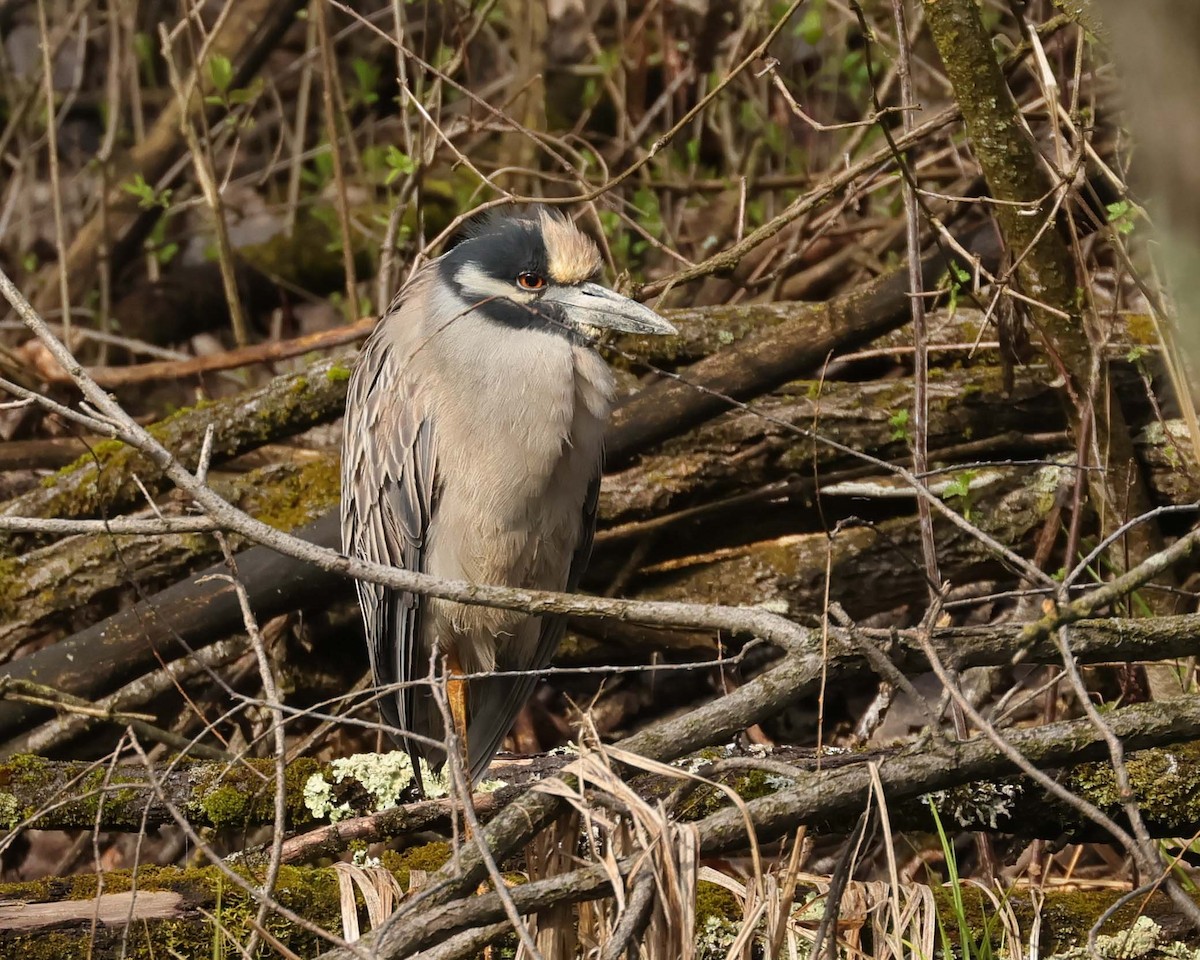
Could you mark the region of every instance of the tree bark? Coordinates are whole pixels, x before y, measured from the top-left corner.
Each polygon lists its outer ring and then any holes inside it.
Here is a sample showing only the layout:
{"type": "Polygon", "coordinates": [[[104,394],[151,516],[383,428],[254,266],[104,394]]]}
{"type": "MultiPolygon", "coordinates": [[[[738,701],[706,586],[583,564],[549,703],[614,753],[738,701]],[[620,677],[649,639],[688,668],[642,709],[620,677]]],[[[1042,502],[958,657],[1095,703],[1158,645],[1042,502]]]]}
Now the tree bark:
{"type": "MultiPolygon", "coordinates": [[[[1067,383],[1063,400],[1078,445],[1089,452],[1089,461],[1105,468],[1090,475],[1088,487],[1104,536],[1116,530],[1124,521],[1150,510],[1151,500],[1135,458],[1129,427],[1101,363],[1098,367],[1080,309],[1078,283],[1071,254],[1055,223],[1058,184],[1051,182],[1001,70],[975,0],[923,0],[926,19],[960,107],[971,145],[992,195],[998,202],[994,207],[1021,291],[1035,302],[1029,309],[1049,364],[1060,370],[1067,383]]],[[[1134,565],[1162,548],[1162,539],[1153,523],[1142,523],[1125,535],[1128,553],[1119,549],[1108,552],[1115,568],[1134,565]]]]}

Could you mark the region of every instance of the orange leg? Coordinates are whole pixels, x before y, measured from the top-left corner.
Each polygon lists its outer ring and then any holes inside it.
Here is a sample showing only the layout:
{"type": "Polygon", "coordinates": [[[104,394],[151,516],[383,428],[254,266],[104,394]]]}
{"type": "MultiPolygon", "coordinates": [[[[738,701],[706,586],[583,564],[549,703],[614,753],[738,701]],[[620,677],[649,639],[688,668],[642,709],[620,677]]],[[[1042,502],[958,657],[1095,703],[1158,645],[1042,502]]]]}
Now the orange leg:
{"type": "Polygon", "coordinates": [[[449,707],[461,757],[464,763],[464,771],[469,778],[469,765],[467,761],[467,730],[468,726],[467,709],[467,682],[462,678],[464,674],[456,651],[452,649],[447,655],[447,688],[449,707]]]}
{"type": "MultiPolygon", "coordinates": [[[[447,690],[448,702],[463,771],[468,784],[468,795],[463,802],[472,802],[469,795],[470,767],[468,752],[467,681],[462,678],[464,674],[456,649],[452,648],[447,655],[447,690]]],[[[467,839],[472,838],[470,824],[464,819],[464,828],[467,839]]]]}

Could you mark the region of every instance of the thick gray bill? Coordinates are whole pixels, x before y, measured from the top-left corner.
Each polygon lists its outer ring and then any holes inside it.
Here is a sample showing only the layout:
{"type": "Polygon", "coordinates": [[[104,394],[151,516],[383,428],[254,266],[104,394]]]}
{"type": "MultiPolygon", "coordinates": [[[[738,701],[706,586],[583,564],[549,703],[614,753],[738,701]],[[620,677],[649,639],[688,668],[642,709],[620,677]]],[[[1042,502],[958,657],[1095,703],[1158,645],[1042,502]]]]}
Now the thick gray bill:
{"type": "Polygon", "coordinates": [[[641,334],[672,335],[677,333],[676,328],[652,310],[632,300],[622,296],[598,284],[591,282],[547,292],[545,299],[560,304],[565,310],[568,320],[573,323],[625,332],[641,334]]]}

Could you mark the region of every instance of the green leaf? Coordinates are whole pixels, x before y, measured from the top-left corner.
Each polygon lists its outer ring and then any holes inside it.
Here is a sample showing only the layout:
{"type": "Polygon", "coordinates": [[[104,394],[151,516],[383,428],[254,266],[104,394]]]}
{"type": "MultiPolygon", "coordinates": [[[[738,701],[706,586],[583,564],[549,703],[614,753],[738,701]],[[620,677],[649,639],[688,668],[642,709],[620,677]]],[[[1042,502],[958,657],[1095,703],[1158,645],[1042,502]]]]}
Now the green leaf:
{"type": "Polygon", "coordinates": [[[171,194],[171,190],[164,190],[160,193],[156,192],[153,186],[146,181],[143,175],[139,171],[130,180],[123,182],[120,186],[123,191],[137,198],[141,209],[150,209],[156,206],[161,206],[164,210],[168,206],[171,194]]]}
{"type": "Polygon", "coordinates": [[[1137,214],[1135,207],[1126,199],[1106,205],[1107,219],[1111,226],[1121,235],[1127,235],[1133,231],[1137,214]]]}
{"type": "Polygon", "coordinates": [[[229,93],[228,100],[231,105],[244,105],[252,102],[258,99],[264,89],[265,83],[262,77],[257,77],[248,87],[235,89],[229,93]]]}
{"type": "Polygon", "coordinates": [[[209,72],[215,89],[222,94],[227,92],[233,80],[233,67],[229,58],[219,54],[213,54],[209,62],[209,72]]]}
{"type": "Polygon", "coordinates": [[[970,484],[977,474],[977,471],[971,470],[964,470],[952,478],[945,488],[945,497],[958,497],[967,498],[970,494],[970,484]]]}
{"type": "Polygon", "coordinates": [[[658,194],[651,188],[643,186],[638,188],[633,195],[633,203],[642,216],[641,225],[651,236],[660,237],[663,230],[663,226],[658,194]]]}
{"type": "Polygon", "coordinates": [[[357,89],[353,97],[361,104],[370,105],[378,102],[378,95],[377,91],[381,73],[379,68],[365,59],[355,58],[351,65],[357,81],[357,89]]]}
{"type": "Polygon", "coordinates": [[[415,164],[412,158],[394,145],[389,145],[383,159],[390,170],[385,179],[385,184],[389,185],[402,176],[411,175],[415,170],[415,164]]]}
{"type": "Polygon", "coordinates": [[[814,45],[820,40],[824,33],[820,8],[814,5],[806,10],[793,32],[810,44],[814,45]]]}

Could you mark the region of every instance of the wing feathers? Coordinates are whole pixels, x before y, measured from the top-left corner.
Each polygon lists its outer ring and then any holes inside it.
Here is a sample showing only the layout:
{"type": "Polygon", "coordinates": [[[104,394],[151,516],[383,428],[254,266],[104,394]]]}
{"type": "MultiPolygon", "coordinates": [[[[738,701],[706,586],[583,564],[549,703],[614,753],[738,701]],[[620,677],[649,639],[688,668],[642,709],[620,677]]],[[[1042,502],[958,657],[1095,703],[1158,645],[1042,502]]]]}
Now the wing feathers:
{"type": "MultiPolygon", "coordinates": [[[[434,509],[436,469],[434,460],[433,427],[416,385],[409,381],[395,363],[384,330],[378,328],[363,349],[350,382],[343,449],[343,549],[367,561],[423,572],[429,522],[434,509]]],[[[357,584],[375,685],[408,684],[425,675],[419,649],[422,602],[418,595],[361,582],[357,584]]],[[[412,729],[414,691],[403,686],[381,695],[379,703],[385,721],[402,733],[412,729]]],[[[413,743],[405,743],[415,762],[419,751],[413,743]]]]}

